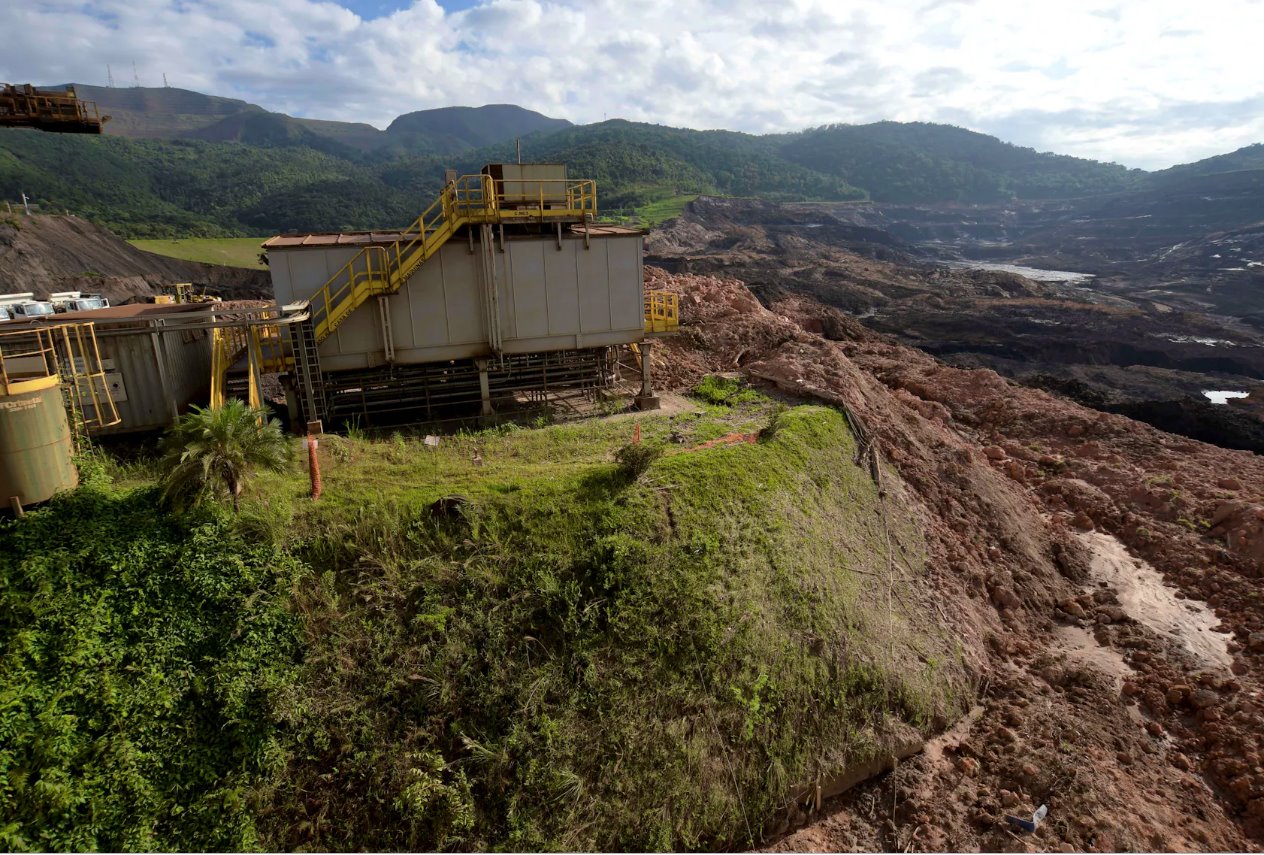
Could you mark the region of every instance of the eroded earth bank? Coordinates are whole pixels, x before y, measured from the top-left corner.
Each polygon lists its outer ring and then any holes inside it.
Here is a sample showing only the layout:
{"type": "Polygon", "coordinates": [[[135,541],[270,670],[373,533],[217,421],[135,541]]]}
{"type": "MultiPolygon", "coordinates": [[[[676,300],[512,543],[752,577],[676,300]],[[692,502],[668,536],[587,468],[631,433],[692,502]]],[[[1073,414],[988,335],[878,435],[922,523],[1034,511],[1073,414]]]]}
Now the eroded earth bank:
{"type": "Polygon", "coordinates": [[[1264,840],[1264,707],[1260,696],[1264,663],[1264,460],[1254,454],[1201,443],[1006,380],[992,370],[955,368],[866,328],[838,310],[804,296],[780,296],[763,305],[740,280],[649,269],[649,285],[681,293],[683,332],[656,349],[655,368],[671,385],[687,388],[708,372],[734,372],[794,400],[822,401],[844,407],[868,444],[886,501],[913,511],[924,527],[929,555],[921,578],[909,580],[927,603],[926,620],[951,628],[978,692],[972,710],[956,721],[939,721],[941,735],[882,775],[830,801],[811,788],[789,810],[773,850],[1256,850],[1264,840]],[[1043,804],[1049,814],[1032,834],[1006,821],[1006,815],[1028,816],[1043,804]]]}

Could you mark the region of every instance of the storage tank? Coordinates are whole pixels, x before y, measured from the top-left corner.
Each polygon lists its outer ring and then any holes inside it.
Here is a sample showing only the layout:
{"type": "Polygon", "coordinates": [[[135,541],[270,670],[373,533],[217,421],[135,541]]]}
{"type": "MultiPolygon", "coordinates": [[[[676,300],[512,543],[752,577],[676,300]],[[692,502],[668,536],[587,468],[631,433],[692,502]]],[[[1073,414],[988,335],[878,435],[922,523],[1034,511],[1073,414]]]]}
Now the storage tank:
{"type": "Polygon", "coordinates": [[[10,394],[0,394],[0,501],[16,510],[22,506],[45,501],[60,491],[74,488],[79,481],[73,461],[73,445],[58,376],[49,376],[9,383],[4,387],[10,394]]]}

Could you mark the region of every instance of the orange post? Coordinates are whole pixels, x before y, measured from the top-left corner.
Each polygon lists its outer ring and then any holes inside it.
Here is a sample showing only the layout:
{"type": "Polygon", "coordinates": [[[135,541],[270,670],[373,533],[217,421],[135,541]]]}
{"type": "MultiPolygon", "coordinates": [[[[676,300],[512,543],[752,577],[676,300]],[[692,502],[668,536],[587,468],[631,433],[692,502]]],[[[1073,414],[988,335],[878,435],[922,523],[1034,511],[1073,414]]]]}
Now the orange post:
{"type": "Polygon", "coordinates": [[[634,427],[634,431],[632,440],[632,444],[640,444],[641,440],[641,427],[638,421],[634,427]]]}
{"type": "Polygon", "coordinates": [[[318,455],[318,441],[315,435],[309,433],[307,437],[309,468],[311,483],[311,497],[313,501],[319,499],[322,493],[322,483],[318,455]]]}

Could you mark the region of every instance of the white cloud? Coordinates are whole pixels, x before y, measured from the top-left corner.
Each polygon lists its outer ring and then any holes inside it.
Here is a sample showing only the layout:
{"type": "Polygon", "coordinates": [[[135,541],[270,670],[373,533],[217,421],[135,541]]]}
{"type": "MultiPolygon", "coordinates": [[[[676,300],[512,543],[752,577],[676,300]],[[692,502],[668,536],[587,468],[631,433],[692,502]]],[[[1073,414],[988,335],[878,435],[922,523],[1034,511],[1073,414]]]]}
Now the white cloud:
{"type": "Polygon", "coordinates": [[[133,61],[144,84],[160,85],[164,71],[174,86],[246,99],[294,115],[369,122],[382,128],[401,112],[454,104],[513,103],[582,123],[610,116],[673,125],[758,132],[791,130],[831,122],[898,120],[951,121],[1025,145],[1150,168],[1188,161],[1264,139],[1264,79],[1255,42],[1264,30],[1264,4],[1253,0],[1140,0],[1016,3],[1011,0],[891,0],[861,4],[796,0],[733,3],[702,0],[490,0],[463,12],[447,13],[432,0],[420,0],[388,17],[366,20],[337,4],[312,0],[61,0],[22,4],[5,12],[8,30],[24,34],[0,55],[0,80],[102,83],[108,62],[120,86],[129,84],[133,61]]]}

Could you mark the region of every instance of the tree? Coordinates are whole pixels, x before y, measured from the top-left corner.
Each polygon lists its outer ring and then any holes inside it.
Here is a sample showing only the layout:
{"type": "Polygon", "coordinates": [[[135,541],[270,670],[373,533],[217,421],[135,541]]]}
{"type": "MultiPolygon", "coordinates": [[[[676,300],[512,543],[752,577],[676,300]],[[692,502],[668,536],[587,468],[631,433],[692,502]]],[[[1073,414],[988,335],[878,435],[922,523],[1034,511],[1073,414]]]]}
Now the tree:
{"type": "Polygon", "coordinates": [[[239,509],[240,495],[255,470],[280,471],[291,459],[291,449],[276,419],[268,419],[267,410],[252,408],[239,399],[230,399],[223,407],[216,409],[194,407],[171,427],[162,441],[163,497],[178,507],[187,507],[211,498],[230,497],[235,512],[239,509]]]}

